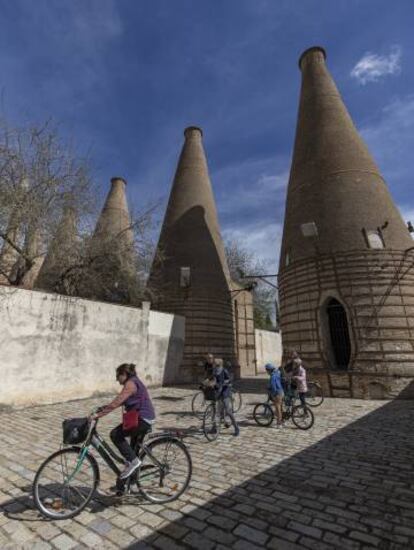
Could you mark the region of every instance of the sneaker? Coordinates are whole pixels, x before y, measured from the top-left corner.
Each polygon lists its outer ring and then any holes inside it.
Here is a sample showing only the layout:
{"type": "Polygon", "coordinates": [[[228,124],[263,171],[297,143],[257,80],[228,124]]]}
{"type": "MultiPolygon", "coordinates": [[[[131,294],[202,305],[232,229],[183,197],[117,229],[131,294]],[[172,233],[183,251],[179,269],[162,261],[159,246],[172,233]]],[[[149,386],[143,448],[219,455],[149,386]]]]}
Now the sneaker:
{"type": "Polygon", "coordinates": [[[239,436],[240,434],[240,429],[237,427],[235,430],[234,434],[233,435],[235,436],[239,436]]]}
{"type": "Polygon", "coordinates": [[[119,477],[119,479],[123,480],[127,479],[130,475],[138,469],[141,464],[141,460],[139,458],[135,458],[132,462],[128,463],[125,468],[121,473],[119,477]]]}

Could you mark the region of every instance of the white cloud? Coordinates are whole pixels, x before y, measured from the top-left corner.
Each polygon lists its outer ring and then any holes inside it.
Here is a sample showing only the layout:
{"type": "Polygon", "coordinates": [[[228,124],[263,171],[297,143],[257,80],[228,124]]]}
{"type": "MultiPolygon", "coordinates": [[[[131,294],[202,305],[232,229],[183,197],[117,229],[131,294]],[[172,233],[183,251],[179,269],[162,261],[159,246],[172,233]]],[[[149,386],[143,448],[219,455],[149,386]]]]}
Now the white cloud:
{"type": "MultiPolygon", "coordinates": [[[[414,204],[408,205],[403,205],[405,204],[401,205],[398,205],[404,222],[408,222],[409,220],[414,226],[414,204]]],[[[414,234],[413,237],[414,239],[414,234]]]]}
{"type": "Polygon", "coordinates": [[[365,53],[363,57],[358,61],[351,71],[350,75],[363,85],[369,82],[375,82],[387,75],[399,74],[401,71],[401,58],[402,52],[400,46],[396,45],[391,47],[390,55],[380,55],[369,52],[365,53]]]}
{"type": "Polygon", "coordinates": [[[224,241],[234,241],[253,254],[256,259],[264,262],[271,273],[277,273],[282,235],[283,228],[282,224],[259,221],[253,223],[234,226],[224,227],[222,232],[224,241]]]}

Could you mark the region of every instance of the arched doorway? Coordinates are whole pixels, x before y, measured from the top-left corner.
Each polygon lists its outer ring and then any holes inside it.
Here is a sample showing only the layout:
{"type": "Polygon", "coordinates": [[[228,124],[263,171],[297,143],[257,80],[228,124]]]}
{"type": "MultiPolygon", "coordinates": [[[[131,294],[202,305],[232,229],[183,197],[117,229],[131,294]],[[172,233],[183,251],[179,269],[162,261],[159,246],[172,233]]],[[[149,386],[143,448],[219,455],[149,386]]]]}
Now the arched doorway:
{"type": "Polygon", "coordinates": [[[346,370],[348,368],[351,354],[351,345],[349,333],[347,315],[344,307],[336,298],[330,298],[327,303],[326,310],[328,319],[330,339],[332,354],[338,369],[346,370]]]}

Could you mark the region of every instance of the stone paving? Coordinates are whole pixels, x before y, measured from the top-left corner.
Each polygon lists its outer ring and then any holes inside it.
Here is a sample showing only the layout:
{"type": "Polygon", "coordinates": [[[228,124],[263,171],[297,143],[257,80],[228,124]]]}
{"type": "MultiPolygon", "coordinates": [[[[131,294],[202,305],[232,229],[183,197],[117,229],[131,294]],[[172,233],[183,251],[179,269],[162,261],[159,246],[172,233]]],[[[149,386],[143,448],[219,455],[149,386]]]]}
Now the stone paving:
{"type": "MultiPolygon", "coordinates": [[[[160,506],[129,498],[119,499],[109,496],[108,489],[114,482],[109,468],[101,468],[100,497],[75,519],[62,521],[45,521],[33,507],[30,491],[36,469],[45,457],[60,446],[62,418],[84,415],[107,399],[92,399],[0,413],[0,549],[56,549],[67,550],[81,548],[111,549],[116,548],[139,549],[152,548],[170,550],[177,548],[254,550],[260,548],[283,550],[307,549],[414,549],[414,437],[413,433],[414,401],[387,402],[329,399],[315,411],[316,424],[309,432],[302,432],[289,425],[286,429],[258,428],[252,418],[253,404],[263,398],[256,383],[246,387],[243,410],[239,413],[241,436],[235,439],[227,429],[216,442],[208,443],[200,432],[200,422],[190,414],[191,389],[167,388],[151,390],[158,415],[157,430],[180,427],[185,429],[194,467],[190,488],[178,501],[160,506]]],[[[105,436],[120,417],[116,412],[102,419],[99,432],[105,436]]]]}

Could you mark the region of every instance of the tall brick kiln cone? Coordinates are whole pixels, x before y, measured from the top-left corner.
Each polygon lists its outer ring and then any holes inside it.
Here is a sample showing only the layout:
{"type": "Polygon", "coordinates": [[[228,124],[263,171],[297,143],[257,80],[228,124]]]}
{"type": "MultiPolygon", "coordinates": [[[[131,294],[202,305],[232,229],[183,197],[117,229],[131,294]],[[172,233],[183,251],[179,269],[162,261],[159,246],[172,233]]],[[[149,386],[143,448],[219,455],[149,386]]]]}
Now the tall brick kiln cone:
{"type": "Polygon", "coordinates": [[[406,395],[411,389],[414,373],[414,273],[408,268],[413,261],[413,241],[391,197],[385,182],[352,121],[325,63],[325,50],[314,46],[303,53],[298,62],[303,76],[295,143],[287,196],[279,275],[282,338],[285,357],[290,349],[296,349],[313,371],[309,376],[317,377],[331,395],[375,397],[396,395],[404,387],[406,395]]]}
{"type": "Polygon", "coordinates": [[[229,360],[234,360],[235,352],[232,301],[230,290],[230,278],[215,203],[202,141],[202,130],[196,127],[189,127],[184,131],[185,141],[179,160],[160,236],[157,251],[161,258],[156,257],[153,263],[148,287],[153,294],[152,301],[157,309],[186,316],[185,346],[183,362],[178,373],[167,373],[168,381],[182,382],[199,380],[203,373],[196,363],[208,352],[229,360]]]}
{"type": "Polygon", "coordinates": [[[73,266],[77,262],[79,241],[78,241],[77,220],[75,210],[69,206],[65,206],[62,217],[55,235],[50,244],[42,266],[35,282],[35,288],[52,291],[56,291],[65,286],[65,280],[64,273],[73,266]]]}
{"type": "Polygon", "coordinates": [[[95,229],[94,239],[99,240],[108,240],[113,239],[122,243],[133,243],[133,233],[131,227],[131,220],[128,207],[126,195],[126,181],[118,177],[111,178],[111,187],[106,199],[105,203],[95,229]]]}
{"type": "Polygon", "coordinates": [[[131,303],[135,301],[136,284],[134,238],[125,190],[126,180],[115,176],[111,181],[111,187],[96,226],[90,247],[90,256],[94,259],[92,265],[92,275],[89,282],[85,282],[85,291],[83,295],[104,299],[131,303]],[[97,285],[93,292],[94,279],[97,285]]]}
{"type": "MultiPolygon", "coordinates": [[[[26,289],[33,289],[34,285],[44,261],[44,256],[41,251],[41,239],[39,227],[35,223],[27,228],[25,237],[24,250],[25,253],[28,257],[33,259],[33,263],[29,270],[24,273],[19,285],[20,286],[26,289]]],[[[14,268],[18,270],[20,265],[24,264],[24,260],[20,257],[14,268]]]]}

